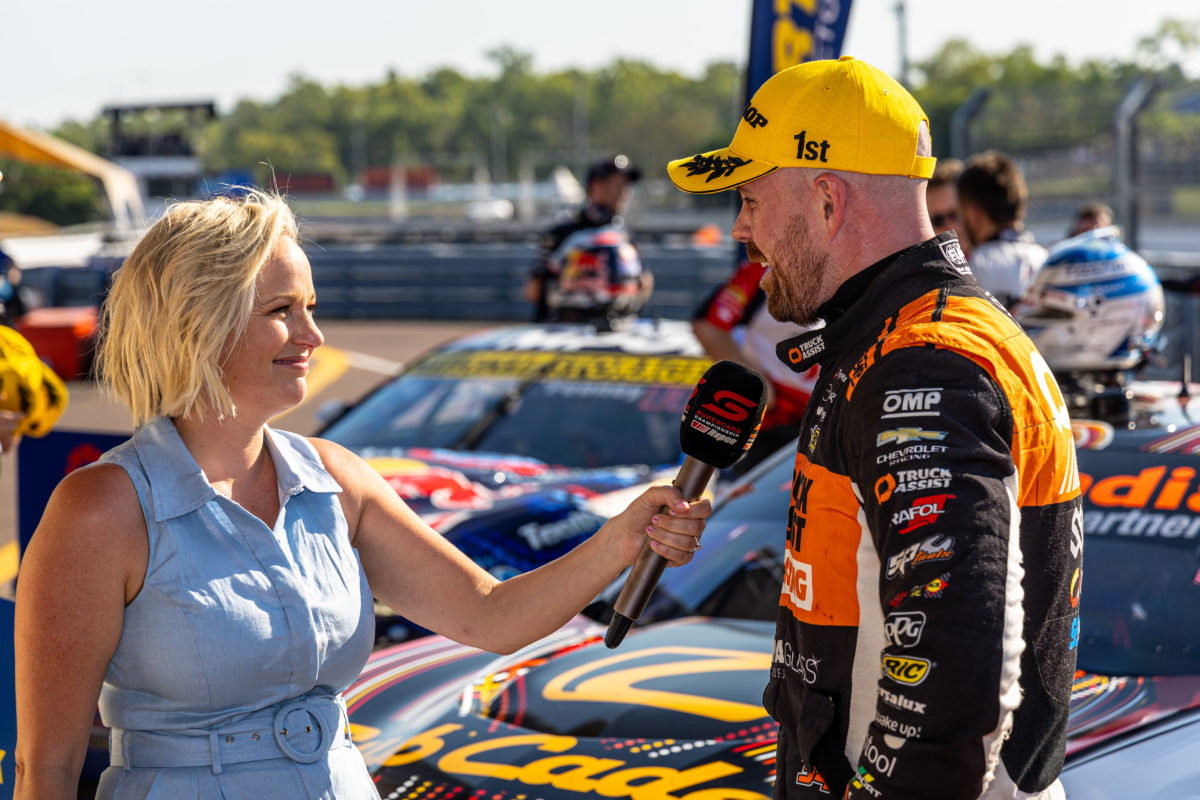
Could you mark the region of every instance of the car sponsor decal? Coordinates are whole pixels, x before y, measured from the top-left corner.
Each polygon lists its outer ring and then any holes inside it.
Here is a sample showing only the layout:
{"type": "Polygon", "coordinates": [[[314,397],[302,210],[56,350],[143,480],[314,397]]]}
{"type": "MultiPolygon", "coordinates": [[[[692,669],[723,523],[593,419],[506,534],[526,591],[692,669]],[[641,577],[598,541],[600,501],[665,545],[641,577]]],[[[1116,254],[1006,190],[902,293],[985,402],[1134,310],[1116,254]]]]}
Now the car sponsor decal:
{"type": "Polygon", "coordinates": [[[1114,437],[1114,427],[1107,422],[1091,420],[1072,420],[1071,425],[1074,441],[1077,449],[1096,450],[1101,450],[1107,447],[1112,441],[1114,437]]]}
{"type": "Polygon", "coordinates": [[[1161,453],[1175,453],[1191,455],[1200,454],[1200,426],[1194,426],[1155,440],[1144,445],[1141,449],[1146,452],[1161,453]]]}
{"type": "Polygon", "coordinates": [[[386,457],[373,457],[366,460],[388,483],[401,497],[409,500],[427,498],[434,507],[443,510],[485,510],[493,506],[495,502],[493,492],[481,484],[470,480],[460,472],[410,459],[401,459],[386,457]]]}
{"type": "Polygon", "coordinates": [[[645,356],[615,353],[582,353],[467,351],[450,351],[434,354],[413,367],[408,374],[455,378],[504,377],[523,379],[537,376],[544,381],[580,381],[681,386],[694,386],[710,365],[707,360],[676,356],[645,356]]]}
{"type": "Polygon", "coordinates": [[[1081,473],[1081,485],[1085,504],[1082,525],[1088,536],[1114,535],[1119,536],[1169,538],[1188,540],[1200,536],[1200,489],[1196,482],[1197,470],[1190,466],[1175,466],[1168,471],[1168,466],[1160,464],[1146,467],[1133,474],[1122,471],[1102,476],[1081,473]]]}
{"type": "Polygon", "coordinates": [[[770,669],[771,656],[764,653],[708,648],[682,647],[658,647],[643,649],[596,659],[556,676],[546,684],[542,694],[549,700],[583,702],[617,703],[669,710],[730,722],[744,722],[768,716],[761,704],[751,705],[720,698],[647,687],[659,678],[720,672],[743,672],[761,675],[770,669]]]}
{"type": "MultiPolygon", "coordinates": [[[[409,739],[400,750],[385,762],[384,767],[404,766],[423,760],[435,764],[438,771],[444,774],[488,778],[531,788],[549,786],[559,791],[633,800],[674,800],[686,796],[707,794],[702,785],[745,772],[743,768],[723,760],[715,760],[682,769],[663,764],[651,766],[619,758],[593,756],[579,751],[579,739],[572,736],[533,733],[475,739],[460,724],[448,723],[437,726],[409,739]]],[[[729,795],[718,786],[709,788],[715,797],[737,797],[746,800],[769,800],[767,795],[741,790],[729,795]]]]}
{"type": "Polygon", "coordinates": [[[528,545],[532,550],[539,551],[585,535],[590,535],[600,528],[607,519],[584,509],[569,513],[565,518],[549,522],[528,522],[520,525],[516,532],[528,545]]]}

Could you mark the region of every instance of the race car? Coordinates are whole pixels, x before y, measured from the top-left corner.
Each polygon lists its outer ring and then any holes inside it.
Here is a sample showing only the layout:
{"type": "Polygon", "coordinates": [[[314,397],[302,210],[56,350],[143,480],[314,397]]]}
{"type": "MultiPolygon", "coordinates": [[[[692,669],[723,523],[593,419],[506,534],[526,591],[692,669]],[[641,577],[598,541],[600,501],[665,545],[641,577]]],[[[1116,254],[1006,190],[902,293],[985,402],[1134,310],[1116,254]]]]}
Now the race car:
{"type": "MultiPolygon", "coordinates": [[[[593,532],[627,502],[627,493],[653,482],[670,483],[683,459],[679,441],[680,417],[693,388],[711,363],[685,323],[677,320],[641,320],[618,330],[600,331],[588,324],[515,325],[461,338],[431,351],[326,424],[316,435],[340,443],[364,457],[427,522],[479,564],[502,580],[561,556],[593,532]]],[[[377,608],[377,636],[382,641],[402,641],[428,632],[381,606],[377,608]]]]}
{"type": "MultiPolygon", "coordinates": [[[[346,695],[353,732],[384,797],[623,798],[737,797],[746,800],[771,797],[775,775],[776,725],[760,703],[771,657],[793,457],[782,450],[721,492],[705,533],[705,547],[688,567],[665,571],[646,612],[618,651],[604,647],[605,598],[560,632],[512,656],[496,657],[435,636],[379,650],[346,695]]],[[[1078,668],[1073,687],[1063,783],[1070,798],[1200,798],[1200,764],[1185,755],[1200,742],[1200,547],[1200,484],[1195,457],[1200,447],[1200,410],[1176,384],[1128,386],[1131,409],[1144,424],[1132,430],[1099,420],[1074,421],[1085,504],[1087,591],[1081,592],[1078,668]]],[[[806,787],[816,797],[830,795],[814,774],[806,787]]],[[[936,578],[918,589],[931,595],[946,589],[936,578]]]]}

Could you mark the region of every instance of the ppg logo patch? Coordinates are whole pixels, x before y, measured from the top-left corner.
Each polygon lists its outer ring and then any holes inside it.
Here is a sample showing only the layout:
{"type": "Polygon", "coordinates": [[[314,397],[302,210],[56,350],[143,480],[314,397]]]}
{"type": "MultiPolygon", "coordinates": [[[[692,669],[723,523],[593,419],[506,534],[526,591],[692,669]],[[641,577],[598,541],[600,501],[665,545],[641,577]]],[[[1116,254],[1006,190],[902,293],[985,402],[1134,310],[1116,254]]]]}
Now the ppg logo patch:
{"type": "Polygon", "coordinates": [[[961,274],[965,275],[970,273],[968,262],[961,248],[959,241],[955,238],[938,244],[946,260],[961,274]]]}
{"type": "Polygon", "coordinates": [[[903,648],[908,648],[917,645],[920,641],[926,619],[924,612],[916,611],[895,612],[886,618],[884,624],[884,630],[886,638],[892,645],[903,648]]]}

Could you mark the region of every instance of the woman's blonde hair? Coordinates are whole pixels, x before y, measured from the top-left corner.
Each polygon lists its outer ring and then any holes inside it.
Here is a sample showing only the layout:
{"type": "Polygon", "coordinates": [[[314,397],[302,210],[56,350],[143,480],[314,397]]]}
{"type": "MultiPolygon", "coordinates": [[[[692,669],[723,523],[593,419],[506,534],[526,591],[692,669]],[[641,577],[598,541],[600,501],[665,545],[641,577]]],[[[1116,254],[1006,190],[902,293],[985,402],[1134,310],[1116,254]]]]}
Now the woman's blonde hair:
{"type": "Polygon", "coordinates": [[[103,309],[96,363],[101,378],[132,413],[135,427],[155,416],[182,417],[215,413],[219,419],[236,414],[234,403],[223,382],[221,363],[226,344],[243,333],[253,307],[257,277],[282,237],[298,240],[297,219],[281,197],[252,189],[239,196],[173,204],[147,232],[117,272],[103,309]]]}

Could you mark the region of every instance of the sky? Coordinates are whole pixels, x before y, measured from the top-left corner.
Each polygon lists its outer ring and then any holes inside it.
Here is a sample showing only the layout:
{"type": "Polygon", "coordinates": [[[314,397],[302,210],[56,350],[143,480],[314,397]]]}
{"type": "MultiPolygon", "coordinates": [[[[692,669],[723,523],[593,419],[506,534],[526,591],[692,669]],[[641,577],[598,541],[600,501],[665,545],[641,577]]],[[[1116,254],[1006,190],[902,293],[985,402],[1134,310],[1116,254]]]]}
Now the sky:
{"type": "MultiPolygon", "coordinates": [[[[50,128],[68,119],[89,120],[106,105],[215,100],[220,114],[241,99],[272,100],[284,90],[290,76],[299,74],[327,85],[361,85],[381,80],[389,69],[415,78],[444,65],[477,77],[496,74],[486,52],[503,44],[532,55],[534,70],[600,67],[624,56],[696,76],[712,60],[746,62],[751,0],[359,0],[268,2],[261,0],[208,0],[202,3],[161,0],[8,0],[0,14],[0,120],[29,127],[50,128]]],[[[1165,17],[1200,22],[1200,0],[993,0],[986,5],[972,0],[853,0],[844,51],[897,75],[901,69],[901,39],[895,9],[900,1],[905,6],[905,48],[910,62],[929,57],[949,38],[965,38],[983,52],[1001,54],[1029,43],[1040,61],[1062,53],[1073,64],[1089,58],[1131,58],[1138,39],[1153,34],[1165,17]]],[[[1189,75],[1200,75],[1200,64],[1186,64],[1189,75]]]]}

